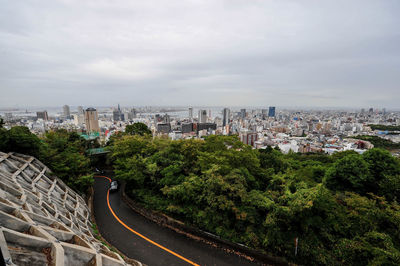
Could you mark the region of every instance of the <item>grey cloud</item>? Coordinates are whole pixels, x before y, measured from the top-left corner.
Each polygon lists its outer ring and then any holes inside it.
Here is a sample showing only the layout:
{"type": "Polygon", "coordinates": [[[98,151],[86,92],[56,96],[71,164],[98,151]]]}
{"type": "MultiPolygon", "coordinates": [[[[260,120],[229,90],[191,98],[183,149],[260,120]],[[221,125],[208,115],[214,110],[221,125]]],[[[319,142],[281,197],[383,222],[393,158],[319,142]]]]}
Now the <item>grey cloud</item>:
{"type": "Polygon", "coordinates": [[[2,107],[17,105],[102,105],[120,103],[128,105],[239,105],[353,106],[376,105],[388,107],[397,107],[400,96],[400,27],[400,2],[395,0],[381,1],[368,0],[340,1],[276,1],[216,0],[202,1],[109,1],[105,0],[87,1],[12,1],[0,0],[0,60],[0,89],[2,93],[0,103],[2,107]]]}

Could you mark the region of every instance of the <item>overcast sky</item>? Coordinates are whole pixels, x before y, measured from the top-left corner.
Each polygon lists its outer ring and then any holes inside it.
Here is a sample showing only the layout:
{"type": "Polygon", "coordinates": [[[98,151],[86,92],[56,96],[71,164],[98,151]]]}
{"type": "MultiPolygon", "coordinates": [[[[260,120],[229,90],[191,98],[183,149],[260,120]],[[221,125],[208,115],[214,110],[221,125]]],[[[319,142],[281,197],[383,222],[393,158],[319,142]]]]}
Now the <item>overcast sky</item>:
{"type": "Polygon", "coordinates": [[[394,0],[275,0],[158,0],[109,0],[50,1],[38,0],[0,0],[0,107],[83,105],[99,106],[120,104],[125,106],[152,105],[254,106],[375,107],[398,108],[400,100],[400,0],[394,0]]]}

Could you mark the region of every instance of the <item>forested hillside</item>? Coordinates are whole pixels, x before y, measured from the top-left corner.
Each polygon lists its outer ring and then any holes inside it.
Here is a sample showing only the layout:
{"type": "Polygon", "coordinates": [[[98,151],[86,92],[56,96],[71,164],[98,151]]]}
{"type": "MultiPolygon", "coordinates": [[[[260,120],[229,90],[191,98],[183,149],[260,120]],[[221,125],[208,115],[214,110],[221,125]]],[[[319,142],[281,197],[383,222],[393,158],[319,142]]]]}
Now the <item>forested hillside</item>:
{"type": "Polygon", "coordinates": [[[384,150],[372,149],[362,155],[352,152],[337,153],[332,156],[291,154],[285,155],[276,149],[254,150],[238,141],[237,137],[211,136],[204,140],[185,140],[175,141],[143,135],[119,136],[111,141],[111,158],[117,177],[127,181],[127,193],[137,201],[149,208],[161,211],[202,229],[216,234],[225,239],[244,244],[260,251],[286,257],[290,261],[306,265],[326,264],[331,265],[400,265],[400,207],[398,201],[400,197],[400,162],[384,150]],[[298,253],[295,257],[295,238],[298,238],[298,253]]]}
{"type": "Polygon", "coordinates": [[[5,152],[15,152],[34,156],[48,166],[53,172],[58,177],[75,190],[84,194],[93,182],[93,177],[89,159],[85,154],[85,150],[90,147],[91,143],[80,137],[77,133],[64,130],[60,130],[48,132],[41,138],[30,132],[27,127],[17,126],[8,130],[0,127],[0,151],[5,152]]]}
{"type": "Polygon", "coordinates": [[[380,148],[389,150],[400,149],[400,143],[396,143],[388,139],[385,139],[378,136],[360,135],[359,136],[355,136],[351,138],[368,141],[372,143],[376,148],[380,148]]]}

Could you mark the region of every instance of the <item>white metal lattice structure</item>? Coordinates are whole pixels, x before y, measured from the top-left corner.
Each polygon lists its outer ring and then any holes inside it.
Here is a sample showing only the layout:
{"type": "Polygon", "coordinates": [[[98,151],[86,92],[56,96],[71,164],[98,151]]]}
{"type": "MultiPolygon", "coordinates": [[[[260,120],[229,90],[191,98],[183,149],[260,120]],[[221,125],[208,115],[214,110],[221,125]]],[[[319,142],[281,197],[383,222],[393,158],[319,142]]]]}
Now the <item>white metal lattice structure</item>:
{"type": "Polygon", "coordinates": [[[76,193],[51,173],[50,169],[34,157],[13,153],[0,153],[0,247],[6,263],[10,265],[54,265],[58,266],[65,265],[102,265],[106,266],[127,265],[120,255],[112,251],[95,238],[91,230],[90,211],[84,200],[76,193]]]}

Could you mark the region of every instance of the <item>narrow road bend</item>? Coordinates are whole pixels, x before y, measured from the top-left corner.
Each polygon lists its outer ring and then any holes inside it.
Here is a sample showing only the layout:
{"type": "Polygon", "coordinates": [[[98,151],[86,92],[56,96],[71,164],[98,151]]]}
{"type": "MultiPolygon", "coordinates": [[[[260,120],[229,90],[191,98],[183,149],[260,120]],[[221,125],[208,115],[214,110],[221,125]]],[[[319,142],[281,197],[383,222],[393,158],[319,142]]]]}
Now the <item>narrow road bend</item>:
{"type": "Polygon", "coordinates": [[[201,242],[195,241],[170,229],[162,227],[130,209],[121,198],[120,191],[116,193],[109,193],[108,190],[110,182],[110,178],[95,178],[94,189],[94,214],[98,228],[102,236],[111,244],[128,256],[150,266],[181,265],[245,265],[258,265],[232,253],[229,253],[201,242]]]}

